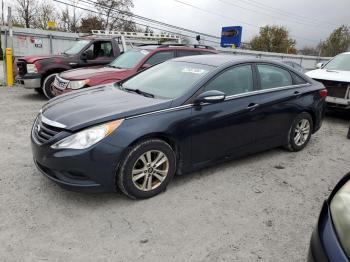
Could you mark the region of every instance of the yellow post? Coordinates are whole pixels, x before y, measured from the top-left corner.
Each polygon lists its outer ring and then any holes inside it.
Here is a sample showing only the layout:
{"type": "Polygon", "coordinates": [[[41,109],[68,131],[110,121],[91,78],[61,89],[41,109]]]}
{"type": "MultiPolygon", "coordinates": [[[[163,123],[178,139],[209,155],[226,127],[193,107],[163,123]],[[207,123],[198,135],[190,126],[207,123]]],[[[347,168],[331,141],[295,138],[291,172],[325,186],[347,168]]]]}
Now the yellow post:
{"type": "Polygon", "coordinates": [[[13,70],[13,62],[12,49],[10,48],[6,48],[5,55],[6,53],[6,63],[7,81],[7,85],[8,87],[12,87],[14,83],[13,70]]]}

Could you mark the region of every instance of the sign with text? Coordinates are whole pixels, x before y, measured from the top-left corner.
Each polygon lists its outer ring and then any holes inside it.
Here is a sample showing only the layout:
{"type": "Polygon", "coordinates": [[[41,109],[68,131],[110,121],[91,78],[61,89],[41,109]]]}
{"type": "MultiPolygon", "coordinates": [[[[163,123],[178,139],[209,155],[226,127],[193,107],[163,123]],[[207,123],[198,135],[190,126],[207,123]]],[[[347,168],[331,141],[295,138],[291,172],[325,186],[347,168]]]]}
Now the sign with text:
{"type": "Polygon", "coordinates": [[[240,26],[231,26],[229,27],[224,27],[222,28],[221,41],[221,47],[232,47],[237,48],[235,47],[240,47],[241,43],[242,31],[242,27],[240,26]]]}

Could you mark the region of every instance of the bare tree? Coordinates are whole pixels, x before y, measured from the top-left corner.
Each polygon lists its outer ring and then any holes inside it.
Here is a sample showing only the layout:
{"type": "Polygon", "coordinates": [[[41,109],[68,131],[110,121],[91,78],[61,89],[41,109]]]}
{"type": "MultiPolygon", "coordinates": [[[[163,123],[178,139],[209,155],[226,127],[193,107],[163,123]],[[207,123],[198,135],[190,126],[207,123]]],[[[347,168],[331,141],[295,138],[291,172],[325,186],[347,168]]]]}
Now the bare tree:
{"type": "Polygon", "coordinates": [[[106,30],[114,30],[135,31],[136,27],[135,23],[131,19],[131,13],[130,9],[134,6],[132,0],[97,0],[96,5],[95,3],[97,9],[100,13],[103,18],[104,18],[103,25],[106,30]]]}
{"type": "Polygon", "coordinates": [[[58,17],[54,7],[50,2],[44,2],[40,4],[37,9],[37,15],[33,22],[36,28],[44,29],[48,29],[48,22],[51,21],[56,21],[58,17]]]}
{"type": "Polygon", "coordinates": [[[15,10],[17,14],[17,18],[20,23],[25,25],[26,28],[29,28],[33,26],[38,13],[38,1],[36,0],[16,0],[16,5],[15,10]]]}
{"type": "Polygon", "coordinates": [[[74,0],[72,4],[74,6],[70,9],[67,5],[66,8],[62,10],[62,12],[60,16],[60,30],[64,31],[73,32],[77,32],[80,25],[81,19],[81,13],[80,15],[77,11],[77,5],[79,2],[79,0],[74,0]]]}
{"type": "Polygon", "coordinates": [[[299,53],[303,54],[303,55],[318,56],[320,51],[319,48],[319,46],[314,47],[306,46],[304,47],[303,48],[299,50],[299,53]]]}

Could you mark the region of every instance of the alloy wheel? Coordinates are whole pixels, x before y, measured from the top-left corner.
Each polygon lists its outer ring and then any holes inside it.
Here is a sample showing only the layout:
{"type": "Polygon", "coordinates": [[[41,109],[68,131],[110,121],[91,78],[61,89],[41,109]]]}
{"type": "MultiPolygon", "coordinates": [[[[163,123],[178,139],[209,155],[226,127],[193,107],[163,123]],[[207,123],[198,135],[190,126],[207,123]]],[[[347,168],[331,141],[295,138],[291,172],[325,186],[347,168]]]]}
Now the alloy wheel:
{"type": "Polygon", "coordinates": [[[307,141],[310,134],[310,123],[308,119],[303,119],[299,121],[295,128],[294,135],[294,141],[297,146],[301,146],[305,144],[306,140],[307,141]]]}
{"type": "Polygon", "coordinates": [[[134,184],[139,190],[146,191],[150,191],[160,186],[167,176],[169,172],[169,161],[167,157],[163,152],[156,150],[150,150],[141,155],[136,161],[133,167],[132,172],[132,180],[134,184]]]}

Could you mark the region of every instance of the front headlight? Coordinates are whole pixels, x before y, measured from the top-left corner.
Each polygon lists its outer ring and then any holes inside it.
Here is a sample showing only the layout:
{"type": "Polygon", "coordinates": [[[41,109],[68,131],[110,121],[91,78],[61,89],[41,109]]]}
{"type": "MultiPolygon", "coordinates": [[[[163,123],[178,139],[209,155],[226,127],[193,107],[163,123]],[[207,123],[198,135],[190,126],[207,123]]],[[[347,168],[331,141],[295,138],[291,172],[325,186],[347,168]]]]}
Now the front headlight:
{"type": "Polygon", "coordinates": [[[38,72],[37,68],[35,64],[27,64],[27,72],[30,73],[38,73],[38,72]]]}
{"type": "Polygon", "coordinates": [[[331,202],[330,206],[333,223],[335,227],[338,237],[345,252],[350,258],[350,181],[348,181],[334,196],[331,202]]]}
{"type": "Polygon", "coordinates": [[[70,80],[69,87],[69,88],[73,89],[76,90],[74,89],[79,89],[83,87],[87,84],[89,83],[89,79],[85,79],[87,80],[71,81],[70,80]]]}
{"type": "Polygon", "coordinates": [[[70,136],[58,142],[51,146],[52,148],[57,149],[85,149],[95,144],[103,139],[109,135],[121,125],[124,119],[122,119],[110,122],[100,125],[86,129],[70,136]]]}

